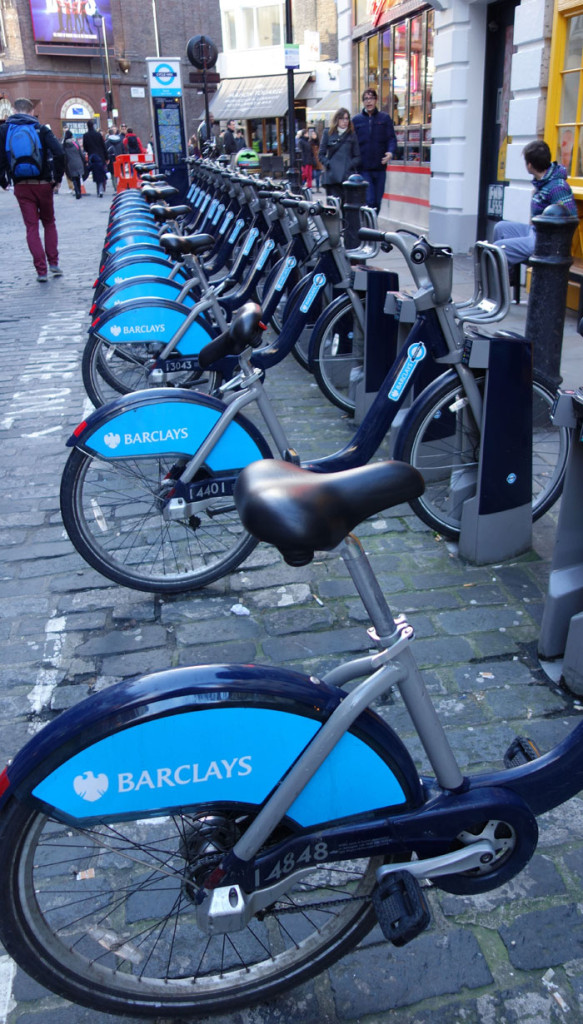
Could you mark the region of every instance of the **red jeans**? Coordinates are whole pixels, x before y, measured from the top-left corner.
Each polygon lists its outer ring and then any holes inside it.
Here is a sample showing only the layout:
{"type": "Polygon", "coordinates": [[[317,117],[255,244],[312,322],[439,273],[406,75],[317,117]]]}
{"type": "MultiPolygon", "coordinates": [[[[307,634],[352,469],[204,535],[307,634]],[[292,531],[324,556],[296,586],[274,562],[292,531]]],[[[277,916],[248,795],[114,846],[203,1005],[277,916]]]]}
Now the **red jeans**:
{"type": "Polygon", "coordinates": [[[312,186],[313,165],[302,165],[302,175],[303,183],[309,188],[313,187],[312,186]]]}
{"type": "Polygon", "coordinates": [[[14,193],[19,204],[26,229],[27,243],[38,275],[47,275],[47,258],[49,266],[58,266],[58,238],[53,205],[53,189],[51,184],[47,182],[15,184],[14,193]],[[44,248],[41,240],[39,230],[39,221],[43,223],[44,233],[44,248]]]}

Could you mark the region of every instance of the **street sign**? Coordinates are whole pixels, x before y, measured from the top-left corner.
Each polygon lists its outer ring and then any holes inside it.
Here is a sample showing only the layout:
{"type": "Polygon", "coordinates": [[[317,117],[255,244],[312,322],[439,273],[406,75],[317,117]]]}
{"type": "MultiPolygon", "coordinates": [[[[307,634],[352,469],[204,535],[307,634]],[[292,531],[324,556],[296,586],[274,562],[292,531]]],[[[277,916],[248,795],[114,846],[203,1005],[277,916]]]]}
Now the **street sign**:
{"type": "Polygon", "coordinates": [[[218,52],[217,48],[210,38],[203,35],[197,35],[189,40],[187,47],[187,56],[190,63],[195,67],[200,70],[211,68],[215,66],[218,56],[218,52]]]}
{"type": "Polygon", "coordinates": [[[102,112],[107,112],[107,100],[103,97],[100,102],[100,107],[102,112]]]}
{"type": "MultiPolygon", "coordinates": [[[[203,70],[189,73],[189,82],[192,84],[200,85],[204,84],[205,78],[203,70]]],[[[221,78],[220,73],[209,71],[206,74],[206,79],[207,85],[219,85],[221,78]]]]}

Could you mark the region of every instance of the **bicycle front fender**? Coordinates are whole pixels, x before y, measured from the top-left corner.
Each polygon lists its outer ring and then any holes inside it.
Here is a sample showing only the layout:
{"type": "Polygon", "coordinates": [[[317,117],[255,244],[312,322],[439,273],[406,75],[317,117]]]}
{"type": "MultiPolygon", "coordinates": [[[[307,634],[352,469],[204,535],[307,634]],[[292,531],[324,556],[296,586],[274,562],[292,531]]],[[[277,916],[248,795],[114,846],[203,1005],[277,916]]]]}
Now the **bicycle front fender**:
{"type": "MultiPolygon", "coordinates": [[[[343,308],[346,304],[347,298],[346,294],[341,294],[328,305],[323,311],[318,318],[311,333],[308,352],[308,359],[310,370],[313,372],[312,368],[316,353],[316,345],[319,340],[320,333],[327,319],[333,317],[337,311],[343,308]]],[[[352,307],[347,306],[347,311],[352,307]]]]}
{"type": "MultiPolygon", "coordinates": [[[[190,307],[164,298],[136,298],[106,311],[91,324],[91,332],[106,343],[118,346],[124,344],[147,344],[156,343],[167,345],[184,325],[192,311],[190,307]]],[[[173,354],[187,356],[197,355],[200,351],[218,332],[210,327],[209,322],[201,316],[192,321],[174,348],[173,354]]]]}
{"type": "MultiPolygon", "coordinates": [[[[67,447],[76,447],[94,456],[109,460],[170,455],[192,457],[225,411],[225,405],[213,397],[183,389],[154,388],[123,396],[96,410],[78,426],[67,442],[67,447]]],[[[205,466],[214,473],[241,469],[249,463],[264,458],[271,458],[272,454],[264,437],[247,418],[239,414],[228,426],[205,460],[205,466]]]]}
{"type": "MultiPolygon", "coordinates": [[[[32,738],[5,771],[2,803],[13,797],[69,823],[136,818],[198,807],[235,804],[255,808],[262,805],[345,695],[339,690],[290,670],[250,665],[211,665],[170,670],[114,685],[65,712],[32,738]]],[[[420,782],[409,753],[393,731],[373,711],[366,710],[336,746],[289,809],[287,817],[298,828],[308,828],[357,815],[378,812],[405,813],[421,805],[423,798],[420,782]]]]}

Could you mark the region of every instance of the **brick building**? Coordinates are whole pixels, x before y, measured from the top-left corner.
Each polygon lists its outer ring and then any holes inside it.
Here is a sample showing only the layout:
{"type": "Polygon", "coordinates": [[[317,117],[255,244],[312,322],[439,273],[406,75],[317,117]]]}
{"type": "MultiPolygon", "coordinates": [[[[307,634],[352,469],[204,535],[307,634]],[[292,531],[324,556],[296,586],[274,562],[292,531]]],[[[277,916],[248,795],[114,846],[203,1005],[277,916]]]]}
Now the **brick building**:
{"type": "Polygon", "coordinates": [[[181,57],[186,131],[190,134],[200,119],[204,99],[189,81],[189,73],[193,70],[186,57],[186,44],[193,35],[206,34],[221,48],[221,20],[218,0],[77,0],[0,0],[0,118],[11,113],[13,99],[25,95],[35,102],[35,113],[43,123],[49,123],[58,136],[68,127],[78,134],[89,117],[97,118],[103,131],[111,121],[128,124],[145,140],[152,132],[145,57],[181,57]],[[102,111],[101,104],[111,90],[111,112],[102,111]]]}

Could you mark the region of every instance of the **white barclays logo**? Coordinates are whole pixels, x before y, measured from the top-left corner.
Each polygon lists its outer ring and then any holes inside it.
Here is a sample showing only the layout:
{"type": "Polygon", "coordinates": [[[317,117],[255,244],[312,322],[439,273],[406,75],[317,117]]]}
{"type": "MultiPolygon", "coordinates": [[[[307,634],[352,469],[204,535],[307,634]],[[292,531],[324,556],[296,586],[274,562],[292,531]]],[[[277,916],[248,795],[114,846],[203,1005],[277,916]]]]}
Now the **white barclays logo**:
{"type": "Polygon", "coordinates": [[[121,441],[120,435],[110,432],[108,432],[104,437],[104,442],[110,449],[114,449],[118,447],[121,441]]]}
{"type": "Polygon", "coordinates": [[[75,777],[73,781],[73,786],[75,793],[83,799],[89,802],[94,802],[100,799],[107,791],[109,787],[109,781],[107,775],[101,773],[96,777],[92,771],[87,771],[75,777]]]}

